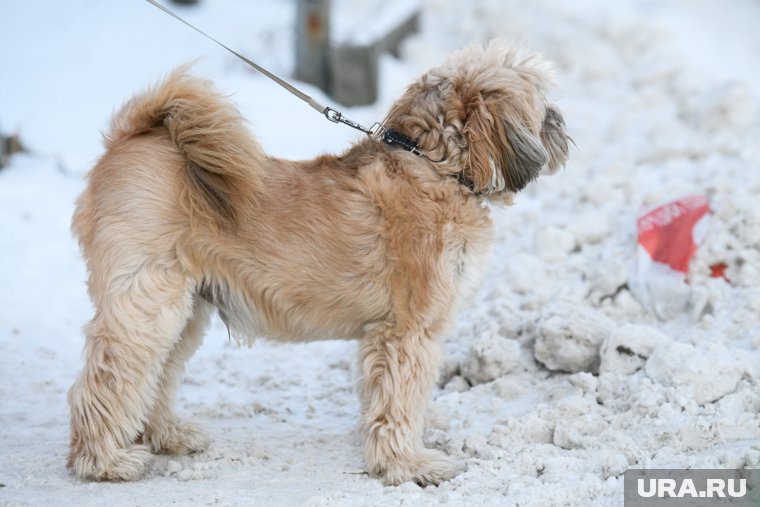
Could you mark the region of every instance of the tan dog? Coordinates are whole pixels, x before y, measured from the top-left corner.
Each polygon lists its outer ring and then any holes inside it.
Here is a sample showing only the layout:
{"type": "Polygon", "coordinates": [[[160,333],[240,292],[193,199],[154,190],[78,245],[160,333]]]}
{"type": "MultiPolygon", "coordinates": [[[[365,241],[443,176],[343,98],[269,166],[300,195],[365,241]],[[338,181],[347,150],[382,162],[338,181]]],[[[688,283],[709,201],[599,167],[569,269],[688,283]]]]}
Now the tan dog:
{"type": "Polygon", "coordinates": [[[443,453],[423,447],[422,436],[426,400],[438,374],[441,352],[437,337],[452,322],[457,306],[474,286],[487,259],[492,233],[486,200],[505,202],[542,172],[552,172],[565,162],[568,146],[562,116],[545,95],[549,69],[540,57],[494,44],[462,50],[412,84],[388,114],[384,124],[416,140],[424,157],[366,138],[341,155],[298,162],[268,158],[248,131],[238,111],[204,82],[190,77],[181,68],[156,88],[132,99],[115,117],[105,142],[106,152],[89,175],[89,185],[79,199],[72,224],[89,267],[89,292],[97,312],[86,329],[86,364],[68,396],[71,409],[71,448],[68,464],[81,479],[130,480],[139,478],[154,453],[187,453],[204,450],[209,442],[198,427],[176,420],[171,404],[187,360],[195,352],[214,306],[236,336],[294,340],[360,338],[361,390],[365,457],[371,474],[392,485],[407,481],[434,485],[455,475],[457,466],[443,453]]]}

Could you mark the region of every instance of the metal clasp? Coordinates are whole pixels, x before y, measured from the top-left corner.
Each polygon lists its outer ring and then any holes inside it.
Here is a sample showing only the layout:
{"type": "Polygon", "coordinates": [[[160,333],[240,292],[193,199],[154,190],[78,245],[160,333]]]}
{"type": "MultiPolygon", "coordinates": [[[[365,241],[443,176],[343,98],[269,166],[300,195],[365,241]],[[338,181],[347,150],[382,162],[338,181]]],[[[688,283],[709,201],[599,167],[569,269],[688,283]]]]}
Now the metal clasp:
{"type": "Polygon", "coordinates": [[[378,140],[381,140],[386,130],[382,124],[378,122],[374,122],[368,130],[367,134],[378,140]]]}
{"type": "Polygon", "coordinates": [[[342,113],[328,106],[325,109],[323,115],[330,121],[334,123],[342,123],[351,127],[357,130],[364,132],[365,134],[372,135],[373,131],[347,118],[343,117],[342,113]]]}
{"type": "Polygon", "coordinates": [[[328,106],[323,113],[326,118],[330,121],[334,123],[339,123],[342,118],[342,113],[328,106]]]}

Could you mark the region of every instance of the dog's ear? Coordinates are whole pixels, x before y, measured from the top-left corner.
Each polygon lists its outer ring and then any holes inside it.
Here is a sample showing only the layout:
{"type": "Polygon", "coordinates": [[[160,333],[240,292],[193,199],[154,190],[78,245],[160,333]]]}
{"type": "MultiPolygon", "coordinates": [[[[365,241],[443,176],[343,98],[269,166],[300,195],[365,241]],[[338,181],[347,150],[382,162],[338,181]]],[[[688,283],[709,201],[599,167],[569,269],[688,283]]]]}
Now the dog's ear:
{"type": "Polygon", "coordinates": [[[504,149],[504,160],[502,170],[507,190],[517,192],[523,189],[529,183],[538,177],[542,169],[549,159],[549,155],[542,145],[539,138],[528,130],[529,129],[511,117],[506,122],[505,130],[507,142],[504,149]]]}
{"type": "Polygon", "coordinates": [[[488,107],[483,106],[470,115],[463,131],[468,144],[469,154],[465,173],[465,177],[471,180],[474,191],[490,193],[503,191],[518,192],[538,176],[549,159],[549,155],[542,145],[539,137],[531,132],[520,120],[515,112],[505,114],[501,111],[495,115],[490,112],[488,107]]]}
{"type": "Polygon", "coordinates": [[[463,173],[464,178],[470,182],[472,190],[477,193],[488,192],[492,191],[492,181],[494,162],[493,156],[498,149],[490,132],[493,130],[494,118],[482,103],[476,112],[470,114],[462,130],[467,149],[467,157],[464,164],[463,173]]]}
{"type": "Polygon", "coordinates": [[[564,120],[560,110],[555,106],[551,105],[546,108],[546,115],[543,122],[541,134],[541,140],[549,155],[549,159],[547,167],[550,173],[554,173],[560,166],[564,165],[568,157],[568,142],[570,139],[566,132],[564,120]]]}

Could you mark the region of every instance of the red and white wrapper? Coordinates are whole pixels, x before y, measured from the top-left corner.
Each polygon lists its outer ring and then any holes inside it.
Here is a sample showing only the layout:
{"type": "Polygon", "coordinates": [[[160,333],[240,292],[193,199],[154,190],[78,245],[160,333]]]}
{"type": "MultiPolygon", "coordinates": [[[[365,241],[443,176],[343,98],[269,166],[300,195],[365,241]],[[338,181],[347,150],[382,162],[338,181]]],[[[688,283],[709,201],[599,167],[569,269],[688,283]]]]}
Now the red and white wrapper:
{"type": "Polygon", "coordinates": [[[682,198],[662,205],[643,214],[637,221],[638,237],[638,245],[635,265],[629,276],[629,286],[632,292],[642,304],[661,318],[669,318],[684,310],[688,304],[692,289],[685,283],[690,260],[705,237],[707,232],[710,208],[706,197],[701,194],[682,198]]]}

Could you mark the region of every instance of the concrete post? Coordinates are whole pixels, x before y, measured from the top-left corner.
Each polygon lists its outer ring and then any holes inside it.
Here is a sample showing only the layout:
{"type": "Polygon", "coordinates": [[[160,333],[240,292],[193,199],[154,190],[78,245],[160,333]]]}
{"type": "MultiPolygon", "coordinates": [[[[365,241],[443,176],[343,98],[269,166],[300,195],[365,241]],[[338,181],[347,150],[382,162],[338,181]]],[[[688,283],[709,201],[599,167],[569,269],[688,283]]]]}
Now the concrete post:
{"type": "Polygon", "coordinates": [[[295,75],[296,79],[314,84],[323,90],[329,90],[328,54],[330,27],[330,0],[298,0],[296,23],[296,64],[295,75]]]}

